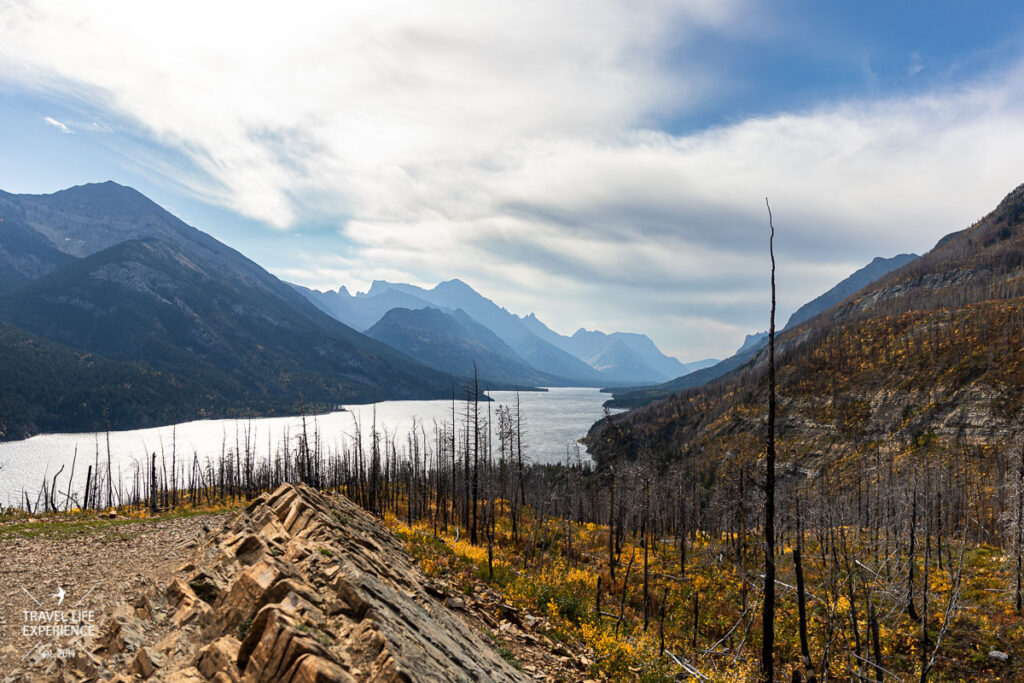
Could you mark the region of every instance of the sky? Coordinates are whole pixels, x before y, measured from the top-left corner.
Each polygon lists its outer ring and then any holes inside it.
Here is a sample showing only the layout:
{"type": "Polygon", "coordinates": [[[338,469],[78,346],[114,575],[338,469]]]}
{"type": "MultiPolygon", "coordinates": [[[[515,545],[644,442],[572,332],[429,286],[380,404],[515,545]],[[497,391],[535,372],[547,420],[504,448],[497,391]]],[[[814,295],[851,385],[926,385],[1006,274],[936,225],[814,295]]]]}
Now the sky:
{"type": "Polygon", "coordinates": [[[428,286],[456,277],[517,314],[532,313],[566,335],[580,328],[646,333],[664,350],[684,361],[728,356],[749,333],[768,328],[768,198],[777,232],[779,321],[875,257],[927,251],[944,235],[972,224],[1024,180],[1024,11],[1011,2],[884,2],[588,0],[295,3],[163,3],[0,0],[0,190],[36,194],[108,179],[137,188],[178,216],[236,248],[283,279],[321,289],[365,291],[376,278],[428,286]]]}

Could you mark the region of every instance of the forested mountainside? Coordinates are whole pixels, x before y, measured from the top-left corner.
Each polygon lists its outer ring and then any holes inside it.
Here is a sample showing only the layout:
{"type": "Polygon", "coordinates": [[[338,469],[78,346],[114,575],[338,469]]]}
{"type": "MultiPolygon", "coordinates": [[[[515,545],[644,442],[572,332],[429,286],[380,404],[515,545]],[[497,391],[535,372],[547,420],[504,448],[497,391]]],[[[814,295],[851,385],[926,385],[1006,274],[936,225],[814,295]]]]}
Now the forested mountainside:
{"type": "Polygon", "coordinates": [[[140,364],[115,362],[96,355],[63,347],[8,325],[0,325],[0,370],[3,388],[0,392],[0,439],[19,439],[41,432],[102,430],[108,423],[113,429],[163,424],[188,419],[198,414],[202,407],[214,408],[208,401],[209,395],[228,389],[213,383],[204,387],[200,381],[183,381],[140,364]]]}
{"type": "MultiPolygon", "coordinates": [[[[778,336],[779,456],[792,465],[814,470],[820,460],[880,447],[895,449],[930,445],[1006,443],[1018,434],[1024,400],[1020,387],[1024,379],[1024,189],[1022,185],[1008,195],[993,212],[971,227],[943,238],[930,252],[870,284],[838,306],[778,336]]],[[[766,397],[766,351],[760,351],[751,363],[713,382],[643,408],[620,414],[597,423],[590,432],[591,451],[604,461],[617,455],[636,457],[642,450],[670,460],[686,453],[717,457],[740,453],[755,454],[763,450],[766,397]]]]}
{"type": "Polygon", "coordinates": [[[301,400],[320,405],[394,398],[439,398],[450,394],[450,377],[344,325],[315,307],[296,291],[236,251],[174,217],[133,189],[110,183],[77,187],[50,195],[0,195],[0,320],[21,343],[6,351],[0,373],[7,379],[0,388],[9,439],[43,430],[101,429],[109,422],[123,428],[188,418],[296,411],[301,400]],[[50,400],[45,397],[78,396],[84,389],[73,386],[75,374],[88,371],[93,389],[88,401],[50,400]],[[53,375],[46,367],[75,367],[77,373],[53,375]]]}

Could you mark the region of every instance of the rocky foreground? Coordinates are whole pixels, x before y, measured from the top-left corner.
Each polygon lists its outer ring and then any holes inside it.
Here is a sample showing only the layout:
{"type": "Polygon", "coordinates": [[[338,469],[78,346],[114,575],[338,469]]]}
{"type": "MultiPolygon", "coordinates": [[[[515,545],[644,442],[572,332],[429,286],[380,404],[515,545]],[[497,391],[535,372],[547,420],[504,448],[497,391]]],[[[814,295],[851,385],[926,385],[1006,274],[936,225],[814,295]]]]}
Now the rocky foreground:
{"type": "MultiPolygon", "coordinates": [[[[103,627],[98,638],[65,661],[47,677],[56,680],[126,681],[144,679],[183,683],[205,681],[521,681],[526,677],[502,658],[434,592],[388,529],[342,496],[327,496],[302,485],[283,485],[271,494],[264,494],[229,519],[197,546],[194,559],[181,567],[170,581],[118,610],[103,627]]],[[[12,680],[37,680],[35,675],[14,673],[12,680]]]]}

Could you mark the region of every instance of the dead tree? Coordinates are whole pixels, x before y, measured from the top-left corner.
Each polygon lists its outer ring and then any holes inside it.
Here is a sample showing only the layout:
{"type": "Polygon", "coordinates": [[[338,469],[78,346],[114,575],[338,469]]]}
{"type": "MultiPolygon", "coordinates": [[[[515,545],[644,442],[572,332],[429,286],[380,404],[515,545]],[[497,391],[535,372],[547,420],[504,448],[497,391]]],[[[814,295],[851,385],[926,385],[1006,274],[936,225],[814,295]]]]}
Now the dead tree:
{"type": "Polygon", "coordinates": [[[773,653],[775,610],[775,528],[775,422],[776,400],[775,349],[775,322],[776,300],[774,242],[774,229],[770,206],[766,197],[766,205],[768,209],[770,229],[769,249],[771,262],[771,307],[769,332],[768,389],[768,412],[764,518],[765,566],[762,633],[761,674],[765,681],[774,681],[773,653]]]}

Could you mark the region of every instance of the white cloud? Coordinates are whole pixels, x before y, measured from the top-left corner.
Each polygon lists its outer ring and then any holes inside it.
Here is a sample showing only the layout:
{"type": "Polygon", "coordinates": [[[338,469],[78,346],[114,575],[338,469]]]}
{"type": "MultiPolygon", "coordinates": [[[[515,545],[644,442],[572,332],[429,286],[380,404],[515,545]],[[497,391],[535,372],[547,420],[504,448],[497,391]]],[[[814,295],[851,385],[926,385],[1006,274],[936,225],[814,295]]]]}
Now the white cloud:
{"type": "Polygon", "coordinates": [[[56,128],[62,133],[67,134],[72,134],[73,132],[69,127],[62,122],[49,116],[45,116],[43,120],[47,124],[56,128]]]}
{"type": "Polygon", "coordinates": [[[289,7],[188,2],[162,7],[133,2],[110,2],[100,9],[73,2],[25,2],[12,5],[0,27],[0,55],[6,76],[29,88],[71,91],[139,125],[160,142],[184,150],[215,184],[193,182],[206,197],[282,228],[293,224],[300,212],[295,205],[322,196],[321,188],[332,188],[326,210],[379,217],[411,215],[396,193],[426,204],[435,199],[416,195],[418,177],[454,166],[485,170],[524,140],[604,135],[683,98],[695,98],[701,83],[674,77],[658,67],[659,48],[699,28],[721,26],[729,20],[733,3],[708,0],[678,7],[672,2],[611,0],[582,6],[572,2],[484,3],[462,0],[434,3],[375,0],[289,7]]]}
{"type": "Polygon", "coordinates": [[[717,66],[695,50],[696,35],[733,36],[754,22],[752,10],[737,2],[622,1],[485,3],[462,0],[433,3],[382,0],[289,8],[180,3],[160,8],[137,2],[107,3],[102,11],[73,2],[18,3],[0,24],[0,73],[22,87],[70,95],[192,160],[201,174],[153,162],[197,196],[284,229],[334,216],[344,237],[336,255],[317,252],[267,265],[305,285],[364,288],[376,277],[428,284],[457,275],[517,312],[534,312],[563,332],[579,326],[644,331],[685,359],[727,353],[752,329],[764,329],[766,224],[763,197],[770,196],[779,232],[781,309],[791,311],[875,256],[928,248],[941,234],[966,226],[1022,179],[1017,162],[1024,150],[1024,78],[1016,66],[988,81],[906,98],[839,102],[683,135],[658,131],[656,121],[688,111],[716,93],[717,66]]]}

